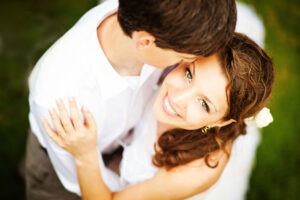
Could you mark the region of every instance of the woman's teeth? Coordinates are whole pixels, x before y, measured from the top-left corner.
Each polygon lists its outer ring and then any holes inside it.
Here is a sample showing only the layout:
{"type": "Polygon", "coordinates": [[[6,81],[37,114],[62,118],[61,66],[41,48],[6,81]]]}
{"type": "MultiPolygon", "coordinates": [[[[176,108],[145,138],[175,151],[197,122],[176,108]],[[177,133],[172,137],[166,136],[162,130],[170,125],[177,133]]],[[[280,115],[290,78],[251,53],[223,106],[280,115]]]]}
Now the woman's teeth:
{"type": "Polygon", "coordinates": [[[172,108],[169,101],[168,100],[167,95],[164,100],[165,107],[169,113],[173,115],[177,115],[177,114],[172,108]]]}

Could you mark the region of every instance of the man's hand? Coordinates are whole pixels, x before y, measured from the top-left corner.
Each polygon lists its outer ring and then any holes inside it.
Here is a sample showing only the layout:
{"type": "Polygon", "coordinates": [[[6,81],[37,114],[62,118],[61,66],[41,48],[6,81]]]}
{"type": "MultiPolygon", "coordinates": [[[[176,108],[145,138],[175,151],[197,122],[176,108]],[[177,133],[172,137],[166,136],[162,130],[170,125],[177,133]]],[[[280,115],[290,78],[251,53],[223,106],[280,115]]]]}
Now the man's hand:
{"type": "Polygon", "coordinates": [[[81,118],[80,115],[75,98],[73,97],[68,99],[69,103],[70,111],[70,116],[62,100],[62,99],[57,100],[56,103],[58,108],[58,112],[53,108],[48,110],[50,114],[55,130],[55,131],[51,128],[49,122],[44,118],[42,119],[44,128],[47,133],[52,140],[58,145],[64,149],[69,152],[76,158],[83,157],[96,149],[97,135],[97,126],[95,120],[93,116],[89,110],[83,106],[81,110],[84,118],[84,122],[81,118]]]}

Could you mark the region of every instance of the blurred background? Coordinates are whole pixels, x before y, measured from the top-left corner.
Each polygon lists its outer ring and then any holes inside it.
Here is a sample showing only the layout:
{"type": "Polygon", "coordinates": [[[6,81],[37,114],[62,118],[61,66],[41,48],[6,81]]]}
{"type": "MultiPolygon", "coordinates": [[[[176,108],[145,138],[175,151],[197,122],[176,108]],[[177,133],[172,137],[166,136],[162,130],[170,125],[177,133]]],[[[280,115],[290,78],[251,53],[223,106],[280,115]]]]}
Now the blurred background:
{"type": "MultiPolygon", "coordinates": [[[[98,0],[77,0],[0,0],[0,138],[0,199],[11,200],[24,199],[24,187],[22,165],[25,149],[25,143],[29,127],[28,118],[28,94],[27,79],[31,70],[44,51],[69,29],[87,10],[98,4],[98,0]]],[[[269,200],[294,200],[299,199],[300,193],[300,80],[300,21],[300,0],[244,0],[244,2],[252,6],[264,22],[266,35],[265,40],[265,48],[274,60],[276,69],[276,83],[272,98],[269,105],[275,121],[262,131],[262,140],[258,148],[256,160],[250,180],[249,188],[247,194],[247,200],[254,200],[260,199],[269,200]]]]}

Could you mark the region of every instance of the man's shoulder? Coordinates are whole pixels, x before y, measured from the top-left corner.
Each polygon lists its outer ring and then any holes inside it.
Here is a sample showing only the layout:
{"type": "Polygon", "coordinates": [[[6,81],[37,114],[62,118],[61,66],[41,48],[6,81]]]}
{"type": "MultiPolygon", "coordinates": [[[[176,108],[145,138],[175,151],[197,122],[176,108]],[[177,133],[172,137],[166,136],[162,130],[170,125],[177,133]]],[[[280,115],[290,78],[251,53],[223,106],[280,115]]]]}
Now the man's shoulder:
{"type": "Polygon", "coordinates": [[[29,82],[30,90],[41,87],[58,84],[62,89],[69,86],[68,83],[76,82],[76,84],[85,84],[86,81],[81,80],[90,80],[93,75],[93,68],[98,67],[106,67],[107,63],[107,59],[103,53],[99,50],[100,46],[97,39],[96,30],[97,25],[104,15],[118,5],[115,0],[110,0],[93,8],[89,11],[66,33],[60,38],[44,53],[35,66],[29,78],[29,82]],[[97,11],[104,11],[99,14],[97,11]]]}
{"type": "Polygon", "coordinates": [[[36,65],[31,74],[28,81],[29,85],[30,97],[31,99],[38,100],[42,102],[47,102],[47,99],[56,99],[61,97],[72,96],[76,96],[80,93],[88,94],[90,92],[97,93],[97,83],[95,73],[93,73],[93,66],[86,62],[84,56],[72,58],[71,56],[65,55],[67,56],[61,55],[61,57],[56,57],[50,53],[48,53],[42,57],[36,65]]]}
{"type": "Polygon", "coordinates": [[[72,37],[71,34],[73,34],[69,31],[66,36],[66,34],[52,45],[44,54],[39,60],[30,74],[28,82],[29,82],[30,93],[37,92],[44,93],[47,91],[48,94],[57,93],[59,94],[64,93],[67,91],[78,90],[82,86],[89,84],[94,80],[93,65],[93,56],[90,56],[88,51],[82,43],[78,42],[81,38],[76,38],[77,36],[72,37]]]}

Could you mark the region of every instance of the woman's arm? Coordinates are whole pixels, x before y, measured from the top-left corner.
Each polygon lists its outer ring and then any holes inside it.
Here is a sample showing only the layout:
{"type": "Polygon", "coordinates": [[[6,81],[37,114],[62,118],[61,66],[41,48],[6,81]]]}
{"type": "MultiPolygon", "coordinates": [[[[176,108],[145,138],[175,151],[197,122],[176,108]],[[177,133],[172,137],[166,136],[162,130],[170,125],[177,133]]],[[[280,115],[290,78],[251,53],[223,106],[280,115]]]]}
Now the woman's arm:
{"type": "Polygon", "coordinates": [[[101,175],[100,168],[98,160],[98,153],[97,149],[91,151],[85,155],[81,157],[74,157],[75,159],[77,173],[78,181],[80,186],[82,197],[85,200],[100,200],[98,199],[108,200],[112,199],[112,194],[109,189],[105,184],[103,180],[101,175]]]}
{"type": "Polygon", "coordinates": [[[122,200],[128,199],[137,200],[159,200],[163,199],[170,200],[181,200],[195,195],[204,192],[214,184],[215,184],[221,175],[224,168],[227,162],[228,158],[225,153],[222,153],[216,157],[220,158],[219,159],[219,166],[213,169],[208,167],[205,163],[204,159],[200,159],[192,162],[186,165],[179,166],[167,171],[163,168],[160,168],[153,178],[150,179],[127,188],[124,190],[113,195],[113,199],[122,200]]]}
{"type": "Polygon", "coordinates": [[[82,196],[84,200],[103,199],[111,199],[111,193],[103,181],[101,176],[98,158],[98,151],[96,146],[97,136],[97,126],[93,117],[89,110],[83,107],[82,112],[84,120],[83,122],[81,118],[74,98],[69,98],[70,114],[71,118],[62,100],[61,99],[56,102],[58,107],[59,115],[55,109],[48,109],[56,132],[52,130],[48,121],[43,118],[43,126],[49,137],[57,143],[61,147],[72,154],[76,163],[77,176],[79,183],[82,196]]]}
{"type": "Polygon", "coordinates": [[[59,113],[58,115],[54,109],[50,109],[50,115],[52,119],[56,132],[51,129],[49,123],[45,120],[42,121],[45,129],[48,134],[56,143],[74,156],[81,193],[84,200],[102,199],[107,200],[115,199],[119,200],[138,199],[148,200],[163,199],[182,199],[200,193],[204,191],[214,184],[221,174],[228,159],[224,152],[218,156],[219,166],[213,169],[206,166],[203,159],[196,160],[186,165],[184,165],[167,170],[160,168],[153,178],[127,188],[119,193],[112,193],[105,184],[102,178],[98,158],[98,151],[96,147],[97,131],[97,127],[92,115],[87,109],[82,109],[85,122],[81,120],[74,98],[69,100],[71,119],[62,101],[57,102],[59,113]]]}

